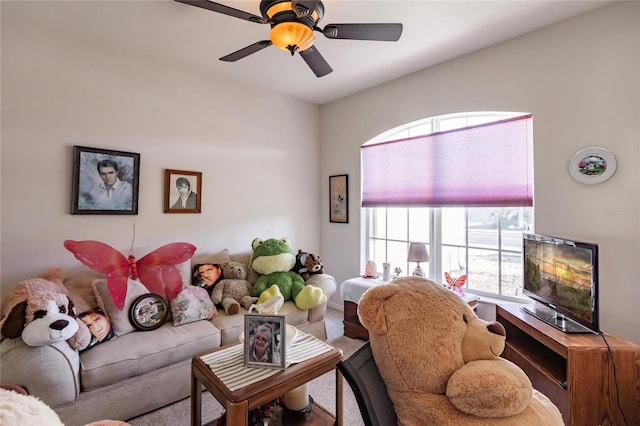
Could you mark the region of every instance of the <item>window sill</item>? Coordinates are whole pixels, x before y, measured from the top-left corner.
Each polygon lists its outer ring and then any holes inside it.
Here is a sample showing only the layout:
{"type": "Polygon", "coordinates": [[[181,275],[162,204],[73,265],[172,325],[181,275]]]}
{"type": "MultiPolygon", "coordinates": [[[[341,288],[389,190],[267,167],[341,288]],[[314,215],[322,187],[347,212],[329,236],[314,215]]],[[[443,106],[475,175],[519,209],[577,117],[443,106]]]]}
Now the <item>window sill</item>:
{"type": "Polygon", "coordinates": [[[498,304],[505,304],[505,303],[522,306],[534,304],[533,300],[519,297],[514,297],[480,294],[470,291],[465,291],[466,295],[473,294],[478,298],[478,306],[477,313],[478,317],[486,321],[496,321],[495,306],[498,304]]]}

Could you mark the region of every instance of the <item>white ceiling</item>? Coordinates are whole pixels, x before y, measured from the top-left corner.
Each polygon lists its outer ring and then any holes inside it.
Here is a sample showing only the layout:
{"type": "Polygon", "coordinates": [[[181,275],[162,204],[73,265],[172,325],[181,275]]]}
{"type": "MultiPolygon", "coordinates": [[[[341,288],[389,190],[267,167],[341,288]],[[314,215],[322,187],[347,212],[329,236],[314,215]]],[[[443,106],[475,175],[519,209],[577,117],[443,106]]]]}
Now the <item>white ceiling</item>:
{"type": "MultiPolygon", "coordinates": [[[[606,5],[612,0],[580,1],[513,0],[509,1],[358,1],[324,0],[325,14],[318,26],[334,23],[399,22],[405,27],[399,42],[358,41],[328,39],[317,32],[315,45],[335,71],[318,79],[298,54],[293,56],[272,46],[233,63],[221,62],[218,58],[258,41],[268,39],[269,26],[250,22],[169,0],[16,1],[1,0],[1,14],[15,14],[33,19],[40,25],[60,27],[74,34],[138,54],[148,55],[237,80],[247,85],[267,88],[291,97],[317,104],[323,104],[451,59],[606,5]]],[[[220,3],[260,16],[259,1],[221,0],[220,3]]]]}

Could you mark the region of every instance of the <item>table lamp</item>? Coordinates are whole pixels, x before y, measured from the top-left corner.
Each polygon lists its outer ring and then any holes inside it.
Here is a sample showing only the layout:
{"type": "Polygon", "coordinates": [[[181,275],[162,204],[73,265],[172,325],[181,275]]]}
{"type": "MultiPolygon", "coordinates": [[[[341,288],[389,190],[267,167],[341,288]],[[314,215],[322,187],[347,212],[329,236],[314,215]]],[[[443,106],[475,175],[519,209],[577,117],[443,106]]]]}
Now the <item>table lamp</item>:
{"type": "Polygon", "coordinates": [[[420,262],[429,262],[429,255],[425,243],[410,243],[407,261],[410,262],[417,262],[417,265],[413,272],[413,276],[421,277],[425,277],[425,273],[420,266],[420,262]]]}

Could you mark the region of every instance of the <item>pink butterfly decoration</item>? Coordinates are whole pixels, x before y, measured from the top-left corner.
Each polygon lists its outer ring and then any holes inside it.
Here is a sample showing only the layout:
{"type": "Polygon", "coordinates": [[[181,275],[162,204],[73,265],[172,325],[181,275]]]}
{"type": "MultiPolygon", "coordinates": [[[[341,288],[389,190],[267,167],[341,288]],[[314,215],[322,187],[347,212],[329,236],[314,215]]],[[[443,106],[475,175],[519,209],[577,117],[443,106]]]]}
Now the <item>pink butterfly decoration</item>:
{"type": "Polygon", "coordinates": [[[63,246],[85,265],[98,272],[106,274],[108,287],[115,305],[119,310],[123,310],[126,296],[128,280],[131,271],[131,279],[139,279],[146,288],[152,293],[156,293],[169,301],[174,299],[182,289],[183,284],[180,272],[176,266],[192,257],[196,250],[194,245],[182,242],[167,244],[153,251],[136,261],[131,251],[127,258],[115,249],[104,243],[89,240],[81,241],[65,240],[63,246]]]}
{"type": "Polygon", "coordinates": [[[462,296],[465,294],[462,288],[464,285],[466,281],[467,277],[466,275],[462,275],[456,279],[454,280],[448,272],[445,272],[445,278],[449,286],[449,289],[454,291],[462,296]]]}

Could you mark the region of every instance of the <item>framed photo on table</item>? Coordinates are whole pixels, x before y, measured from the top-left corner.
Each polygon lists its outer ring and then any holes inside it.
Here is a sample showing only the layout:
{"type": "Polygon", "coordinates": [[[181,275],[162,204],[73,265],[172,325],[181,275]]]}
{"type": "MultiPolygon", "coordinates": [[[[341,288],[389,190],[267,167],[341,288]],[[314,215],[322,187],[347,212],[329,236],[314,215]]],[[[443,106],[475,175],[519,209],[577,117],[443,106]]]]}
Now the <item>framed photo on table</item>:
{"type": "Polygon", "coordinates": [[[164,213],[201,213],[202,173],[193,171],[169,170],[165,170],[164,213]]]}
{"type": "Polygon", "coordinates": [[[244,357],[246,366],[251,366],[265,368],[285,369],[286,325],[284,315],[263,315],[245,314],[245,327],[243,335],[241,336],[244,341],[244,357]]]}
{"type": "Polygon", "coordinates": [[[348,223],[348,175],[344,174],[345,175],[335,175],[329,177],[329,187],[330,209],[330,222],[341,223],[348,223]]]}
{"type": "Polygon", "coordinates": [[[80,146],[73,146],[73,166],[71,206],[71,214],[118,215],[138,215],[139,175],[140,155],[141,154],[80,146]]]}

